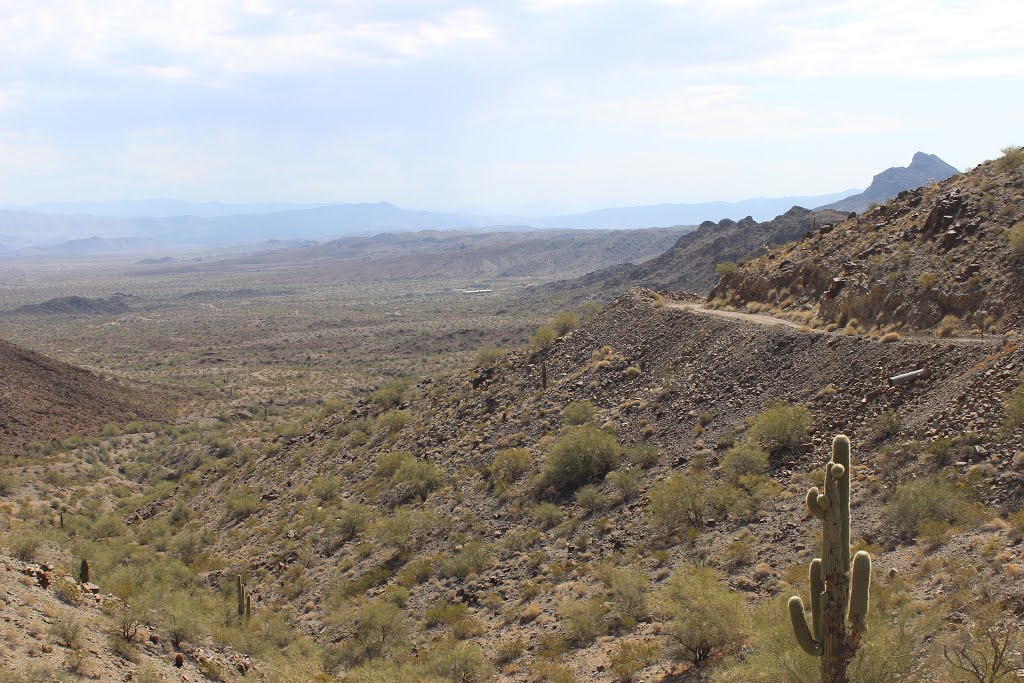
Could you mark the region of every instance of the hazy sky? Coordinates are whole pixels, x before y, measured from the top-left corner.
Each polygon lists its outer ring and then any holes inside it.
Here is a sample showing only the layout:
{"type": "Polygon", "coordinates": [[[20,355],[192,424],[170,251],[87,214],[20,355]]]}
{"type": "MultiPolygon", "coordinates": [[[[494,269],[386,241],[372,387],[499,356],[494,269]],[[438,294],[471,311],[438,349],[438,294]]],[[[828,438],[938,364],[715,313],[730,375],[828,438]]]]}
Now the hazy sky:
{"type": "Polygon", "coordinates": [[[824,193],[867,184],[872,174],[890,165],[905,165],[916,150],[934,153],[961,169],[996,155],[1002,146],[1024,143],[1024,3],[1020,0],[854,0],[838,2],[787,0],[509,0],[486,3],[421,0],[314,0],[299,2],[204,0],[175,2],[0,0],[0,203],[169,196],[199,201],[392,201],[408,207],[498,209],[551,200],[567,207],[824,193]]]}

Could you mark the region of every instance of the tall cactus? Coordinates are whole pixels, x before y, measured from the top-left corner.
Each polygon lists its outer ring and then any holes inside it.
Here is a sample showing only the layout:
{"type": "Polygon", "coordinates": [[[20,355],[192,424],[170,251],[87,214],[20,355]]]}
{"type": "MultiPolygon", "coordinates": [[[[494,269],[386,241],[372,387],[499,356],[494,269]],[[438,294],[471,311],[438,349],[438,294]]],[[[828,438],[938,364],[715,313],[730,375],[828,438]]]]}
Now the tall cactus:
{"type": "Polygon", "coordinates": [[[851,450],[849,438],[841,435],[834,438],[832,458],[826,465],[824,484],[821,492],[814,486],[808,491],[806,503],[808,511],[822,522],[821,558],[814,559],[810,565],[810,581],[812,625],[808,628],[802,599],[796,595],[789,600],[789,611],[796,640],[809,655],[821,657],[820,683],[848,683],[847,668],[859,646],[862,635],[866,630],[871,563],[870,555],[864,551],[857,552],[853,559],[851,580],[850,537],[850,510],[851,450]]]}

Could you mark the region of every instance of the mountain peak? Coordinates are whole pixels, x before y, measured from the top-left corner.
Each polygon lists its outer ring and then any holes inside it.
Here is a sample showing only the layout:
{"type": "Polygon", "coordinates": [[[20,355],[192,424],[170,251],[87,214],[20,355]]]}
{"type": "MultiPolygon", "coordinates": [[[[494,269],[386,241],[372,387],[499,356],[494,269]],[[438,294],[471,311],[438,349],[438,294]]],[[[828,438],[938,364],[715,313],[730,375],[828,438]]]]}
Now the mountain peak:
{"type": "Polygon", "coordinates": [[[905,167],[892,167],[875,175],[870,186],[862,193],[838,201],[819,208],[843,211],[862,212],[874,203],[883,203],[905,190],[912,190],[934,181],[942,181],[959,173],[957,169],[935,155],[918,151],[913,156],[910,164],[905,167]]]}

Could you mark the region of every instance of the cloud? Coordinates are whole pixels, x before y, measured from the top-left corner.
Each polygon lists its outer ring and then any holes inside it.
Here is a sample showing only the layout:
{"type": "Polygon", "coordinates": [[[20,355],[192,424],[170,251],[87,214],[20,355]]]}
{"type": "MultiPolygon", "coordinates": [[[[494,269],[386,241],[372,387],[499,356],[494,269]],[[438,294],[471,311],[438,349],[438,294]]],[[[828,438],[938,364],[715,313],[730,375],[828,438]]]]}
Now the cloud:
{"type": "Polygon", "coordinates": [[[0,54],[10,69],[16,64],[47,62],[91,71],[132,72],[154,78],[178,81],[204,78],[212,81],[234,73],[295,73],[303,70],[372,63],[394,63],[427,57],[439,50],[460,43],[492,41],[498,32],[482,9],[438,7],[431,12],[382,19],[367,13],[358,3],[347,3],[330,8],[311,3],[285,8],[273,2],[244,2],[237,0],[183,0],[161,3],[115,0],[99,3],[50,2],[13,2],[0,15],[0,54]]]}

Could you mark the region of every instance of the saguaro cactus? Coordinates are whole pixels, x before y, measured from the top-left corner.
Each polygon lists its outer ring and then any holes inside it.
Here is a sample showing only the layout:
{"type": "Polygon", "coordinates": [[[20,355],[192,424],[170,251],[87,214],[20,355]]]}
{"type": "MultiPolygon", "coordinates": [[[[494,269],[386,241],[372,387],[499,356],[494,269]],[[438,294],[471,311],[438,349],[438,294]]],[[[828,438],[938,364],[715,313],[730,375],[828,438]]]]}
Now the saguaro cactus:
{"type": "Polygon", "coordinates": [[[821,556],[810,563],[810,584],[812,625],[808,628],[802,599],[796,595],[789,600],[789,611],[796,640],[809,655],[821,657],[820,683],[848,683],[847,668],[859,646],[861,637],[866,630],[871,563],[870,555],[864,551],[859,551],[853,559],[851,573],[850,516],[851,449],[849,438],[841,435],[834,438],[832,458],[826,465],[824,484],[821,492],[814,486],[808,491],[806,503],[808,511],[822,522],[821,556]]]}

